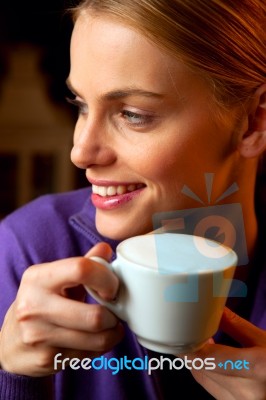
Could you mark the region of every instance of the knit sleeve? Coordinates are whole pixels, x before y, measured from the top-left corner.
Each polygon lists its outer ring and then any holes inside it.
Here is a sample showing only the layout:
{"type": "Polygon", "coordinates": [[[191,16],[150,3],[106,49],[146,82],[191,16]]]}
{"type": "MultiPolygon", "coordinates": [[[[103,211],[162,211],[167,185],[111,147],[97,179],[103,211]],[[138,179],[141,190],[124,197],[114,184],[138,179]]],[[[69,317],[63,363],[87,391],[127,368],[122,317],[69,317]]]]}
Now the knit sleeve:
{"type": "Polygon", "coordinates": [[[53,389],[53,377],[34,378],[12,374],[6,372],[0,369],[0,400],[54,400],[53,389]]]}
{"type": "Polygon", "coordinates": [[[23,249],[18,241],[20,241],[8,224],[3,220],[0,225],[0,327],[2,326],[5,315],[13,301],[15,300],[23,273],[28,266],[30,261],[27,258],[25,254],[23,254],[23,249]]]}
{"type": "MultiPolygon", "coordinates": [[[[13,228],[13,224],[7,219],[0,222],[0,312],[0,329],[1,329],[6,313],[16,297],[17,293],[23,273],[30,264],[31,260],[25,249],[23,242],[29,242],[31,239],[30,231],[27,238],[24,234],[24,240],[22,240],[22,235],[17,235],[13,228]]],[[[35,378],[9,373],[0,369],[0,400],[53,400],[53,376],[42,378],[35,378]]]]}

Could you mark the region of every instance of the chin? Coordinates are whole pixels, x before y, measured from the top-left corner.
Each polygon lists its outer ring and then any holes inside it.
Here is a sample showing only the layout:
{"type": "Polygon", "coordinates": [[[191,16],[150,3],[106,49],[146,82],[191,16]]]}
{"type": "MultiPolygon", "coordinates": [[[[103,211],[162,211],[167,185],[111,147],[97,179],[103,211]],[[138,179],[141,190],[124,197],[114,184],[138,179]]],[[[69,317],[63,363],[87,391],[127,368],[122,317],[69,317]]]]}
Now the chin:
{"type": "Polygon", "coordinates": [[[152,227],[136,227],[129,229],[132,224],[129,222],[125,224],[118,223],[112,222],[114,223],[101,223],[96,221],[96,227],[98,232],[103,236],[109,239],[118,241],[122,241],[131,237],[146,234],[152,231],[152,227]]]}

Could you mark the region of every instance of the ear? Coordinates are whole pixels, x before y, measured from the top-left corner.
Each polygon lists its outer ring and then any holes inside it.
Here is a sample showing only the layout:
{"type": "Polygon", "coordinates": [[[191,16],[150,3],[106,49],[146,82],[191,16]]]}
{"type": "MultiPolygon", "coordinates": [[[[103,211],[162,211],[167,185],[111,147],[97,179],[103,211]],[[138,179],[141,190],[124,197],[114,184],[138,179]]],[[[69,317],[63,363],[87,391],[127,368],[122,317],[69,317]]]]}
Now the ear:
{"type": "Polygon", "coordinates": [[[266,148],[266,84],[263,84],[257,89],[251,102],[249,107],[248,116],[248,127],[247,131],[243,134],[241,139],[238,145],[238,149],[240,153],[243,157],[249,158],[258,157],[263,153],[266,148]]]}

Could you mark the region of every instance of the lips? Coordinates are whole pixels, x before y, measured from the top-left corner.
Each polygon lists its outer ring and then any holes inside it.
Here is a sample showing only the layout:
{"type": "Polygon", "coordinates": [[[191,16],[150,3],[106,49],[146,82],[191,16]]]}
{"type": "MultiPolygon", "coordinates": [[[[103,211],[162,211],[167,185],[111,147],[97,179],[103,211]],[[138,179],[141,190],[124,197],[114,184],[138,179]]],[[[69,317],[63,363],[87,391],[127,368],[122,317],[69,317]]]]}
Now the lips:
{"type": "Polygon", "coordinates": [[[138,183],[120,184],[122,183],[117,184],[106,182],[101,181],[100,183],[92,182],[92,194],[91,196],[92,202],[96,208],[104,210],[111,210],[116,209],[130,202],[140,194],[146,186],[144,184],[138,183]]]}

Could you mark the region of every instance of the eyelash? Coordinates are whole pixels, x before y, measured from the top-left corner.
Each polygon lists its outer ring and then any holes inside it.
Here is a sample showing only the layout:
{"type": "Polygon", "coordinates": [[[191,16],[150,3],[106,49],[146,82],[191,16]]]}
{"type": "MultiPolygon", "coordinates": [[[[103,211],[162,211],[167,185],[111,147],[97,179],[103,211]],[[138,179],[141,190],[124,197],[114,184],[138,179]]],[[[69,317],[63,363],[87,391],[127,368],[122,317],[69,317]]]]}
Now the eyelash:
{"type": "MultiPolygon", "coordinates": [[[[129,125],[136,127],[141,127],[148,124],[152,122],[152,116],[150,115],[145,115],[141,114],[128,110],[123,110],[121,113],[122,118],[124,118],[129,125]],[[137,122],[133,122],[129,120],[131,118],[136,118],[140,120],[137,122]]],[[[88,108],[86,104],[79,100],[75,98],[66,97],[66,101],[71,104],[78,108],[79,115],[83,115],[88,113],[88,108]]]]}
{"type": "Polygon", "coordinates": [[[80,114],[86,114],[88,112],[88,108],[86,104],[75,98],[72,98],[66,97],[66,101],[71,104],[78,108],[79,115],[80,114]]]}
{"type": "Polygon", "coordinates": [[[123,110],[121,114],[123,118],[127,119],[132,118],[137,118],[140,120],[137,122],[132,122],[128,120],[127,121],[129,124],[136,127],[143,126],[151,122],[152,118],[150,115],[145,115],[141,114],[128,110],[123,110]]]}

